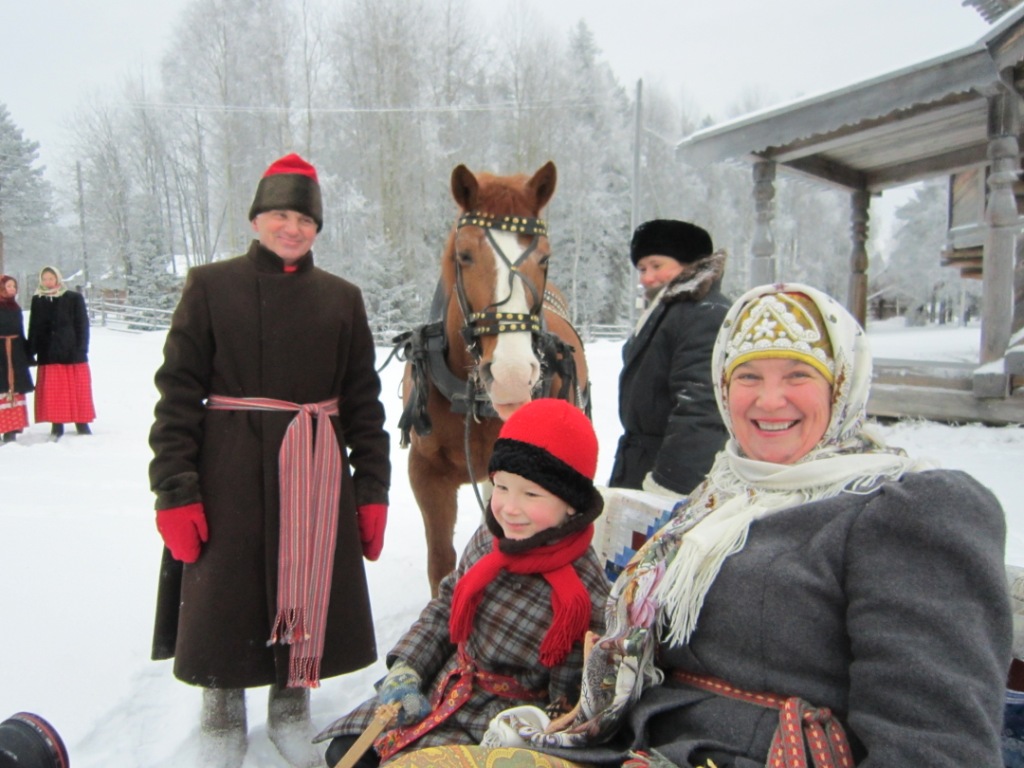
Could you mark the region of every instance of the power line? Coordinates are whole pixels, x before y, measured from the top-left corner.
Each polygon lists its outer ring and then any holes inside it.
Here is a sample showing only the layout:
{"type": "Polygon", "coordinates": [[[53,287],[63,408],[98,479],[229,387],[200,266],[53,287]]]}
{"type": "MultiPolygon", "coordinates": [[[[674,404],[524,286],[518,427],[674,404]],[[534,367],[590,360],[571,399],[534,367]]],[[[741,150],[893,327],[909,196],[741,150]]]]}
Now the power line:
{"type": "Polygon", "coordinates": [[[288,107],[261,105],[246,106],[242,105],[190,104],[143,101],[127,102],[123,105],[132,108],[154,111],[196,111],[246,113],[271,113],[286,114],[312,112],[318,114],[401,114],[487,112],[505,112],[528,111],[558,108],[583,108],[612,105],[612,102],[579,101],[564,101],[532,102],[528,104],[516,104],[512,102],[506,102],[478,105],[422,106],[393,107],[288,107]]]}

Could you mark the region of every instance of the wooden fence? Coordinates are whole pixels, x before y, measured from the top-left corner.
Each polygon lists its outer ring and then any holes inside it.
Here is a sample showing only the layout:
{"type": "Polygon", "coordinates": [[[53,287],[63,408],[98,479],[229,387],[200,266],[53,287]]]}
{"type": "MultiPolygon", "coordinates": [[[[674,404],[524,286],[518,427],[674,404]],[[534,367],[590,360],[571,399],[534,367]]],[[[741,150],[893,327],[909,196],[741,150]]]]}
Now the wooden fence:
{"type": "Polygon", "coordinates": [[[88,307],[91,322],[101,326],[135,331],[165,330],[170,327],[170,322],[173,310],[134,306],[101,299],[90,301],[88,307]]]}

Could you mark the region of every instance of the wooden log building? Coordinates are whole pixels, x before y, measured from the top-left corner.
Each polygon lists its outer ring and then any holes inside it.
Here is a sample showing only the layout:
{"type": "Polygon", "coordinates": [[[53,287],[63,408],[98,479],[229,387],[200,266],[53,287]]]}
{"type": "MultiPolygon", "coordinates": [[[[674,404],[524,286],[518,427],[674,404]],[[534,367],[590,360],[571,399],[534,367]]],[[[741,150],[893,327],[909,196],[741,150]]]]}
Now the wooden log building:
{"type": "Polygon", "coordinates": [[[751,286],[777,280],[772,232],[774,183],[779,170],[850,192],[851,246],[847,306],[863,324],[867,318],[869,261],[866,246],[870,199],[888,189],[940,176],[949,179],[949,221],[945,250],[934,257],[959,268],[962,278],[982,280],[980,360],[968,367],[901,361],[878,361],[869,412],[878,416],[910,416],[953,421],[978,421],[1000,424],[1024,422],[1024,238],[1020,237],[1024,200],[1021,178],[1021,107],[1024,96],[1024,5],[1021,0],[962,0],[994,25],[981,39],[965,48],[847,87],[748,115],[696,132],[677,145],[677,158],[691,167],[742,159],[751,163],[756,219],[750,257],[751,286]]]}

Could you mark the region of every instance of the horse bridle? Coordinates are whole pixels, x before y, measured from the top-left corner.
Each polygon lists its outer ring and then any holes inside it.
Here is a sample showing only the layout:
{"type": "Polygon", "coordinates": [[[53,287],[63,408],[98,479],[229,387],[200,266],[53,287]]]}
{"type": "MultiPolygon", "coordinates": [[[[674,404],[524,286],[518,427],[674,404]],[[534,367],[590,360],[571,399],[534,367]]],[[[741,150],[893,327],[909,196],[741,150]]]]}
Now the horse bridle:
{"type": "Polygon", "coordinates": [[[483,229],[494,253],[498,255],[509,268],[509,297],[480,311],[473,311],[466,295],[459,259],[455,258],[456,276],[455,285],[456,293],[464,319],[464,325],[461,331],[463,338],[474,357],[479,360],[483,355],[479,337],[508,332],[520,332],[527,331],[536,336],[542,332],[541,314],[545,285],[538,287],[519,269],[538,247],[540,238],[548,236],[545,222],[538,218],[519,216],[499,216],[473,211],[462,214],[456,225],[457,230],[467,226],[475,226],[483,229]],[[530,244],[514,262],[509,259],[494,237],[494,232],[505,232],[517,235],[527,235],[532,237],[530,244]],[[527,313],[503,312],[498,308],[511,299],[513,282],[516,277],[520,279],[532,298],[531,310],[527,313]]]}

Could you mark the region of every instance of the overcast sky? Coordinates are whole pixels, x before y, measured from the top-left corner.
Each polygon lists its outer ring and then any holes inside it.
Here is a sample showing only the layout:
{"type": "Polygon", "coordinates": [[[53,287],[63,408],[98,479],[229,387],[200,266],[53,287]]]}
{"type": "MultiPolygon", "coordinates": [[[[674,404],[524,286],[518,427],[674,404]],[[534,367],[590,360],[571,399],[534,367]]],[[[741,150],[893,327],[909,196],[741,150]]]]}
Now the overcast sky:
{"type": "MultiPolygon", "coordinates": [[[[838,87],[969,45],[989,29],[975,9],[963,7],[959,0],[607,0],[525,0],[550,30],[564,35],[581,18],[587,21],[602,52],[626,87],[633,88],[640,77],[648,88],[660,83],[674,96],[685,95],[690,104],[719,119],[748,90],[757,89],[774,103],[838,87]]],[[[56,167],[64,158],[63,134],[75,107],[91,96],[113,97],[127,75],[143,71],[153,75],[181,10],[192,0],[0,0],[0,99],[27,138],[40,142],[42,163],[56,167]]],[[[475,0],[493,7],[503,5],[503,0],[475,0]]]]}

